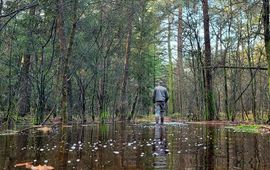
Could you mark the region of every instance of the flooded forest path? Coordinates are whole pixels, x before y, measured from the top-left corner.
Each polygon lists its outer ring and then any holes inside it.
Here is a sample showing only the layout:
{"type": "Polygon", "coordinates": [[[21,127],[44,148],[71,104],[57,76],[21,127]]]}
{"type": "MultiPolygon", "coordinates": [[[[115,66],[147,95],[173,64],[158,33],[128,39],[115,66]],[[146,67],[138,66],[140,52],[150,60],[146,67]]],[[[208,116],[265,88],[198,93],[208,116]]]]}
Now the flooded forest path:
{"type": "Polygon", "coordinates": [[[270,136],[266,135],[236,132],[223,126],[187,124],[177,123],[165,123],[164,125],[146,124],[95,124],[84,126],[81,125],[56,129],[47,134],[41,132],[31,131],[22,134],[4,135],[0,136],[0,167],[3,169],[24,169],[20,167],[14,167],[17,163],[28,162],[32,162],[34,166],[46,164],[57,169],[108,169],[112,170],[125,169],[246,169],[270,169],[270,156],[269,152],[270,144],[270,136]]]}

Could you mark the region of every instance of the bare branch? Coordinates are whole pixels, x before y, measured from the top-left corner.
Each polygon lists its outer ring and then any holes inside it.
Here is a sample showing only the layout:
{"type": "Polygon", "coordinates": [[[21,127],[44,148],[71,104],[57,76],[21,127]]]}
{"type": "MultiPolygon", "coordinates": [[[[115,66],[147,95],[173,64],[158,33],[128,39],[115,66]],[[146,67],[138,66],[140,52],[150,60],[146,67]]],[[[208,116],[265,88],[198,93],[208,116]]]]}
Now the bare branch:
{"type": "Polygon", "coordinates": [[[268,70],[268,68],[259,66],[254,67],[242,66],[225,66],[219,65],[221,66],[215,66],[203,67],[206,69],[214,69],[221,68],[236,69],[243,69],[254,70],[252,69],[257,70],[268,70]]]}

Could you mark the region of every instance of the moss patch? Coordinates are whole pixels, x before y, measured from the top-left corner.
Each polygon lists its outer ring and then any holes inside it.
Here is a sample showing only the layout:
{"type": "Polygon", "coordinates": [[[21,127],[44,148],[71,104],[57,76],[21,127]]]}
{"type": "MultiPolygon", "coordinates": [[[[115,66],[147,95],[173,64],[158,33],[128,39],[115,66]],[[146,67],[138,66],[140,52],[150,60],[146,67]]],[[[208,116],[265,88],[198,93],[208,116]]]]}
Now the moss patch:
{"type": "Polygon", "coordinates": [[[240,125],[233,127],[234,131],[239,132],[254,133],[259,133],[259,126],[257,125],[240,125]]]}

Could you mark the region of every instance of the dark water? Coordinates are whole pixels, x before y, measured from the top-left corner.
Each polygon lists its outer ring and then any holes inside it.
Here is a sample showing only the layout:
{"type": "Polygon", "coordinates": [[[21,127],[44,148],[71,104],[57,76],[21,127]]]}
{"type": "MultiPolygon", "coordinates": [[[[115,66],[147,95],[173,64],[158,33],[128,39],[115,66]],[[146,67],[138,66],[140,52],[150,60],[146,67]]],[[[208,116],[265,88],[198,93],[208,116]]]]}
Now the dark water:
{"type": "Polygon", "coordinates": [[[34,162],[34,165],[43,164],[51,165],[57,169],[70,170],[74,169],[78,170],[99,169],[108,169],[112,170],[127,169],[184,169],[188,170],[203,169],[270,169],[270,135],[264,135],[234,132],[226,128],[201,125],[193,125],[169,124],[161,126],[157,125],[138,125],[131,124],[127,125],[115,124],[76,126],[61,129],[57,129],[53,132],[48,134],[36,133],[34,131],[19,135],[4,135],[0,136],[0,165],[1,169],[23,169],[14,167],[15,163],[26,162],[34,162]]]}

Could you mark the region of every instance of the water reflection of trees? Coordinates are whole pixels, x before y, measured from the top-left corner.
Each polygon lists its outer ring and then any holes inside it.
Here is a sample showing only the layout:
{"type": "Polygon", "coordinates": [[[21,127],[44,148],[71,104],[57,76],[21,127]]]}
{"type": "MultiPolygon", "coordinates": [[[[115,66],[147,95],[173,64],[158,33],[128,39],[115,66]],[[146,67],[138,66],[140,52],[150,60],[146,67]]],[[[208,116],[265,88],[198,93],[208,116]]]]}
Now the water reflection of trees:
{"type": "Polygon", "coordinates": [[[58,134],[46,135],[27,133],[20,135],[0,137],[0,167],[6,169],[14,169],[15,164],[21,162],[37,160],[36,164],[44,164],[44,160],[49,160],[48,164],[53,166],[57,169],[69,169],[73,168],[77,169],[177,169],[210,169],[270,169],[270,155],[268,149],[270,145],[269,135],[261,135],[242,133],[236,133],[227,129],[214,127],[200,126],[173,127],[169,126],[163,127],[159,125],[155,126],[131,126],[119,125],[103,127],[94,125],[95,126],[66,128],[60,129],[58,134]],[[69,151],[73,144],[77,144],[76,149],[69,151]],[[78,143],[82,143],[82,150],[78,149],[78,143]],[[114,154],[113,151],[118,151],[118,154],[114,154]],[[45,151],[39,151],[41,147],[45,151]],[[167,153],[169,147],[170,154],[167,153]]]}
{"type": "Polygon", "coordinates": [[[56,169],[62,170],[66,170],[67,169],[68,153],[68,149],[69,145],[66,145],[71,143],[71,130],[68,128],[62,128],[61,134],[62,136],[61,135],[61,140],[59,144],[59,149],[57,157],[58,163],[58,167],[56,169]]]}

